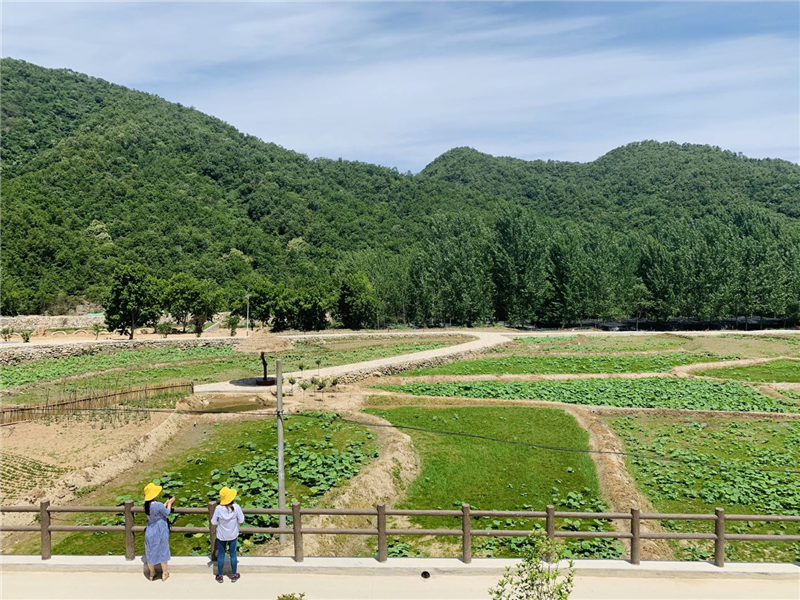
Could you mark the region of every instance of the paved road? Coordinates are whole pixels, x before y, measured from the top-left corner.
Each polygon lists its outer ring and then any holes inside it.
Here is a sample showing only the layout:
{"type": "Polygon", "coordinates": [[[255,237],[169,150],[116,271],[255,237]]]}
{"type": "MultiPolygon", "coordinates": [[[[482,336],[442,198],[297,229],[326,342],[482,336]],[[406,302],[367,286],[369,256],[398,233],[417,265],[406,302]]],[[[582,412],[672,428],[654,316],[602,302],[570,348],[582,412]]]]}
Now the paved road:
{"type": "MultiPolygon", "coordinates": [[[[273,600],[281,594],[305,592],[307,600],[473,600],[490,598],[486,590],[497,582],[497,577],[479,575],[435,577],[426,580],[413,576],[364,576],[297,574],[243,574],[242,579],[234,585],[227,578],[224,584],[217,584],[210,575],[194,573],[175,573],[166,581],[148,581],[142,574],[95,572],[74,573],[22,572],[4,572],[0,585],[0,596],[5,600],[127,600],[146,598],[203,600],[230,597],[239,600],[273,600]]],[[[689,579],[578,576],[571,600],[755,600],[797,600],[800,596],[800,582],[791,580],[737,579],[689,579]]]]}

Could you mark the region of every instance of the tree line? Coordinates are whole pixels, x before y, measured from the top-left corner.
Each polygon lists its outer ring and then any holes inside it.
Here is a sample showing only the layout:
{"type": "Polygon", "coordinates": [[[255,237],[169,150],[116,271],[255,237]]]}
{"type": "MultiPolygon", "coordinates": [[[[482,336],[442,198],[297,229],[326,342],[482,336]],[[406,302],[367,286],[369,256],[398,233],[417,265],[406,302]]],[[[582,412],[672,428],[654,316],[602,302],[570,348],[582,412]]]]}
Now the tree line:
{"type": "Polygon", "coordinates": [[[369,250],[344,253],[330,271],[307,262],[297,277],[272,278],[253,269],[243,269],[223,285],[180,273],[162,281],[141,265],[124,265],[116,271],[105,303],[109,328],[130,332],[143,324],[154,324],[166,313],[185,330],[189,324],[198,335],[214,313],[226,310],[245,319],[247,315],[275,329],[320,330],[332,325],[356,329],[412,323],[425,326],[486,324],[501,321],[514,326],[564,326],[588,319],[648,319],[663,322],[682,317],[703,321],[759,316],[783,318],[788,324],[800,321],[800,234],[775,216],[751,209],[736,209],[700,219],[675,221],[655,231],[625,234],[600,225],[580,225],[542,218],[519,207],[503,207],[489,222],[466,215],[435,215],[426,222],[425,232],[412,252],[399,253],[369,250]]]}

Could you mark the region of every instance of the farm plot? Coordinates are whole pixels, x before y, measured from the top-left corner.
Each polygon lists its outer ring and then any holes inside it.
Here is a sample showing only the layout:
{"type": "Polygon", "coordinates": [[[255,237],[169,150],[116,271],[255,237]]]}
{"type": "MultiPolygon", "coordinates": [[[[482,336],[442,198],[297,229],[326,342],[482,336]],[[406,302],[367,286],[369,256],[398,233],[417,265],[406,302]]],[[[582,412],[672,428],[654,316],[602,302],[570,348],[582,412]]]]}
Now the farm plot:
{"type": "MultiPolygon", "coordinates": [[[[688,417],[638,416],[606,419],[623,441],[626,450],[668,457],[687,462],[665,462],[630,456],[626,463],[642,492],[648,496],[658,511],[669,513],[712,513],[716,507],[722,507],[730,514],[796,514],[800,506],[800,475],[783,471],[800,465],[800,421],[734,420],[718,417],[699,420],[688,417]]],[[[750,542],[734,541],[727,545],[726,560],[800,561],[800,543],[750,542]]],[[[797,535],[800,529],[799,523],[730,522],[725,527],[730,533],[775,534],[797,535]]],[[[713,559],[712,544],[700,541],[675,544],[679,556],[689,559],[713,559]]],[[[709,522],[662,521],[666,528],[677,532],[692,531],[711,532],[713,525],[709,522]]]]}
{"type": "MultiPolygon", "coordinates": [[[[494,437],[513,442],[560,446],[580,450],[588,448],[588,435],[571,416],[558,409],[515,407],[468,407],[431,409],[412,407],[367,410],[397,425],[421,428],[434,431],[407,430],[421,458],[421,473],[410,487],[401,507],[419,509],[458,509],[465,501],[475,509],[518,510],[542,510],[551,503],[561,510],[586,511],[606,510],[599,496],[595,468],[590,456],[577,452],[558,452],[452,434],[469,434],[494,437]]],[[[435,539],[404,537],[390,540],[390,556],[442,555],[442,545],[458,543],[451,538],[435,539]]],[[[524,538],[473,538],[475,555],[494,556],[517,556],[525,544],[524,538]]],[[[594,540],[571,541],[569,548],[573,556],[618,557],[622,548],[611,540],[594,540]]],[[[477,529],[540,529],[544,522],[515,519],[494,520],[480,517],[472,526],[477,529]]],[[[412,517],[412,524],[426,528],[459,528],[460,522],[452,518],[412,517]]],[[[564,530],[577,530],[581,527],[596,530],[608,529],[608,523],[564,520],[557,525],[564,530]]],[[[449,555],[456,549],[446,546],[449,555]]]]}
{"type": "Polygon", "coordinates": [[[775,360],[766,363],[737,367],[732,367],[713,369],[696,372],[694,374],[726,379],[757,382],[800,382],[800,361],[784,360],[775,360]]]}
{"type": "MultiPolygon", "coordinates": [[[[109,354],[100,354],[33,361],[3,368],[0,373],[0,387],[3,391],[3,402],[30,403],[103,389],[119,389],[131,386],[159,384],[190,379],[202,383],[254,376],[262,370],[259,356],[236,353],[230,347],[185,348],[165,348],[122,351],[109,354]]],[[[369,338],[298,342],[292,350],[281,354],[285,372],[306,369],[311,375],[316,368],[345,364],[450,346],[469,340],[469,336],[419,336],[389,339],[369,338]]],[[[274,363],[275,355],[267,358],[274,363]]]]}
{"type": "MultiPolygon", "coordinates": [[[[187,452],[183,450],[153,466],[130,474],[123,485],[110,485],[93,492],[79,502],[85,505],[114,506],[132,498],[138,506],[143,504],[141,497],[143,486],[151,480],[163,486],[162,500],[174,494],[177,506],[206,507],[209,501],[218,499],[218,490],[225,485],[239,490],[238,502],[245,507],[277,507],[277,478],[276,429],[274,421],[255,420],[244,422],[212,425],[202,443],[187,452]]],[[[287,503],[296,500],[307,506],[317,503],[331,489],[344,483],[352,477],[378,453],[371,432],[365,427],[344,423],[333,412],[286,416],[286,477],[287,503]]],[[[74,533],[54,536],[53,553],[58,554],[124,554],[124,537],[114,533],[74,533]]],[[[208,534],[172,535],[171,546],[174,555],[195,555],[208,551],[208,534]]],[[[95,515],[88,513],[71,518],[59,517],[59,522],[83,524],[124,524],[123,515],[95,515]]],[[[196,515],[173,515],[170,522],[177,526],[208,526],[208,518],[196,515]]],[[[242,552],[253,552],[269,538],[265,535],[250,535],[242,538],[242,552]]],[[[247,523],[252,526],[276,526],[278,517],[265,515],[248,516],[247,523]]],[[[32,539],[15,548],[15,553],[37,552],[36,540],[32,539]]],[[[137,553],[143,553],[143,536],[136,537],[137,553]]],[[[146,522],[142,514],[136,516],[137,526],[146,522]]]]}
{"type": "Polygon", "coordinates": [[[28,493],[40,487],[48,485],[66,470],[54,465],[3,450],[0,462],[0,500],[22,498],[28,493]]]}
{"type": "Polygon", "coordinates": [[[791,400],[768,396],[748,386],[735,382],[723,382],[695,379],[665,378],[642,378],[638,379],[582,379],[558,381],[515,382],[501,381],[489,381],[442,383],[411,383],[399,385],[375,386],[384,390],[424,396],[453,396],[473,398],[526,399],[585,405],[640,408],[666,408],[700,410],[759,411],[782,413],[789,412],[800,412],[800,404],[791,400]]]}
{"type": "Polygon", "coordinates": [[[734,360],[736,356],[719,356],[708,354],[665,353],[666,354],[640,354],[581,356],[513,356],[465,360],[437,366],[432,368],[414,370],[404,374],[410,376],[447,375],[529,374],[579,374],[590,373],[665,372],[679,365],[726,360],[734,360]]]}
{"type": "Polygon", "coordinates": [[[591,336],[581,335],[557,337],[553,336],[535,336],[516,338],[515,341],[536,351],[602,353],[624,352],[662,351],[681,348],[688,345],[694,340],[690,337],[671,334],[657,334],[659,335],[620,336],[591,336]]]}

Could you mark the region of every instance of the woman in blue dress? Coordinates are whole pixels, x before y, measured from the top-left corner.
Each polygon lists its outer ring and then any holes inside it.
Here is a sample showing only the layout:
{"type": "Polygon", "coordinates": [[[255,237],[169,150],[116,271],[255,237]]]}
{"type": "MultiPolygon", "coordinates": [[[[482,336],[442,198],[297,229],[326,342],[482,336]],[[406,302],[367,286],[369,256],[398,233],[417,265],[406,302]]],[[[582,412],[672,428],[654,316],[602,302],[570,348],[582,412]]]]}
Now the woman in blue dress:
{"type": "Polygon", "coordinates": [[[148,564],[151,582],[155,579],[155,565],[160,563],[162,570],[162,581],[166,581],[169,576],[167,564],[171,557],[169,546],[169,524],[168,520],[175,498],[171,497],[164,503],[153,501],[161,492],[163,487],[150,482],[144,489],[144,496],[145,500],[144,509],[147,516],[147,525],[145,531],[145,559],[148,564]]]}

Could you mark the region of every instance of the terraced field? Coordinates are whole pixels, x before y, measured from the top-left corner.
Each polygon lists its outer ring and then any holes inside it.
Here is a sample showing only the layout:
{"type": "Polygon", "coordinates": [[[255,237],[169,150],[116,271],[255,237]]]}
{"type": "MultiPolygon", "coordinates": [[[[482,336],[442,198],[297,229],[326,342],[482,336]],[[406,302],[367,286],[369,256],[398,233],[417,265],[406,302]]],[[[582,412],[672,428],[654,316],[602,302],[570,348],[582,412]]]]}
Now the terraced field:
{"type": "Polygon", "coordinates": [[[758,411],[782,413],[791,412],[800,412],[800,404],[791,400],[772,397],[737,382],[721,382],[697,379],[665,378],[642,378],[638,379],[580,379],[557,381],[518,382],[514,381],[483,381],[444,383],[413,383],[377,386],[388,391],[425,396],[452,396],[474,398],[539,400],[572,404],[634,408],[671,408],[697,410],[758,411]]]}
{"type": "MultiPolygon", "coordinates": [[[[207,507],[209,501],[218,498],[218,490],[225,485],[239,490],[238,502],[243,506],[277,507],[276,427],[274,421],[257,420],[213,425],[198,447],[185,451],[177,452],[154,465],[142,468],[125,476],[125,483],[106,486],[85,496],[80,503],[86,505],[113,506],[132,498],[137,506],[143,504],[141,496],[144,485],[152,480],[165,487],[160,499],[175,495],[177,506],[207,507]]],[[[296,499],[306,506],[314,505],[331,489],[346,482],[378,454],[373,435],[366,427],[342,422],[335,413],[308,413],[287,418],[286,435],[286,477],[287,503],[296,499]]],[[[124,554],[124,536],[115,533],[75,534],[54,534],[53,554],[124,554]]],[[[197,555],[209,548],[208,534],[172,535],[171,546],[174,555],[197,555]]],[[[59,518],[60,523],[117,525],[125,523],[122,515],[89,514],[59,518]]],[[[175,526],[208,526],[208,518],[195,515],[173,515],[170,520],[175,526]]],[[[242,552],[256,551],[268,539],[264,534],[241,537],[242,552]]],[[[276,526],[277,516],[259,515],[248,517],[248,524],[255,526],[276,526]]],[[[18,553],[36,553],[39,541],[33,538],[14,549],[18,553]]],[[[137,554],[143,553],[143,535],[136,538],[137,554]]],[[[146,522],[142,514],[136,516],[137,525],[146,522]]]]}
{"type": "MultiPolygon", "coordinates": [[[[0,372],[0,388],[3,392],[2,402],[7,403],[32,403],[102,389],[117,389],[134,386],[193,380],[196,384],[255,376],[262,371],[259,356],[235,352],[229,347],[184,348],[166,348],[135,350],[33,361],[3,368],[0,372]]],[[[411,336],[398,338],[361,338],[298,342],[294,348],[281,354],[285,372],[300,370],[301,366],[311,373],[319,368],[399,355],[450,346],[469,340],[469,336],[411,336]]],[[[268,360],[274,363],[275,356],[269,356],[268,360]]]]}
{"type": "MultiPolygon", "coordinates": [[[[606,510],[599,496],[597,478],[593,462],[587,454],[572,452],[558,453],[468,436],[473,435],[494,437],[512,442],[559,446],[581,450],[588,449],[588,435],[571,416],[557,409],[514,407],[485,407],[431,408],[405,407],[367,410],[397,425],[426,429],[431,431],[406,430],[420,455],[422,470],[400,506],[424,509],[454,509],[466,502],[476,509],[519,510],[542,510],[545,505],[552,503],[560,510],[593,511],[606,510]]],[[[459,540],[408,538],[393,539],[391,550],[394,555],[441,555],[442,545],[455,545],[459,540]]],[[[524,544],[524,538],[475,538],[475,555],[498,556],[518,555],[524,544]]],[[[572,556],[619,557],[622,548],[609,540],[582,540],[569,544],[572,556]]],[[[542,528],[542,521],[478,518],[473,526],[477,529],[499,529],[542,528]]],[[[426,528],[458,528],[459,522],[453,518],[412,517],[413,524],[426,528]]],[[[608,523],[583,521],[579,526],[600,531],[608,528],[608,523]]],[[[578,530],[578,521],[565,520],[558,523],[559,529],[578,530]]]]}
{"type": "Polygon", "coordinates": [[[40,487],[45,487],[66,471],[54,465],[12,453],[3,451],[0,463],[0,500],[15,499],[23,498],[27,494],[40,487]]]}
{"type": "MultiPolygon", "coordinates": [[[[800,474],[787,472],[800,465],[800,421],[789,421],[713,418],[671,417],[638,415],[607,419],[622,440],[626,450],[668,457],[685,462],[665,462],[630,456],[626,464],[640,487],[659,512],[684,512],[712,513],[716,507],[722,507],[730,514],[797,514],[800,507],[800,474]]],[[[729,542],[726,560],[759,560],[800,561],[800,543],[746,542],[729,542]]],[[[800,523],[731,522],[725,528],[732,533],[799,535],[800,523]]],[[[699,542],[674,544],[680,558],[709,560],[714,555],[711,543],[699,542]]],[[[665,524],[669,531],[712,531],[710,522],[672,521],[665,524]]]]}
{"type": "Polygon", "coordinates": [[[800,360],[774,360],[769,362],[746,366],[721,368],[699,371],[694,374],[726,379],[757,382],[785,382],[796,383],[800,382],[800,360]]]}
{"type": "Polygon", "coordinates": [[[669,371],[676,366],[696,363],[735,360],[738,356],[718,356],[711,354],[661,353],[657,354],[635,354],[584,356],[511,356],[465,360],[442,365],[432,368],[409,371],[404,375],[411,376],[450,375],[526,374],[572,374],[644,372],[649,373],[669,371]]]}

